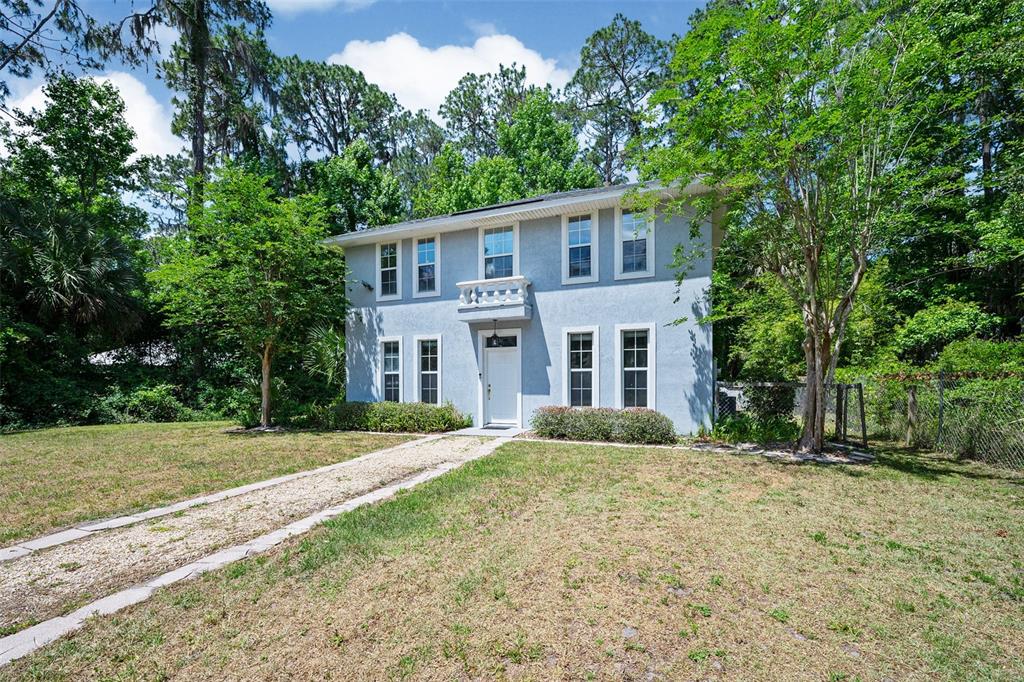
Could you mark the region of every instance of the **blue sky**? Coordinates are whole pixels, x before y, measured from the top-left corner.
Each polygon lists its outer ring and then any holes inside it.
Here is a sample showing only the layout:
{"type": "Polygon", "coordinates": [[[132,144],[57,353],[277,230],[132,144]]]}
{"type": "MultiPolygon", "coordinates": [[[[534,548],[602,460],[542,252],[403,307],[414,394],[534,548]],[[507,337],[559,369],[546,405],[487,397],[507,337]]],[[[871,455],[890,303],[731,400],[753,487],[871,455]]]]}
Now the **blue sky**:
{"type": "MultiPolygon", "coordinates": [[[[664,38],[685,32],[689,15],[704,2],[697,0],[508,1],[489,2],[408,0],[267,0],[275,16],[267,36],[272,49],[279,54],[297,54],[305,58],[347,63],[363,71],[370,81],[395,94],[403,105],[411,109],[425,108],[434,113],[446,93],[466,71],[487,72],[495,70],[498,63],[526,65],[529,81],[562,86],[576,68],[579,49],[591,32],[609,23],[617,12],[641,21],[647,31],[664,38]]],[[[131,69],[113,63],[97,75],[117,85],[126,101],[128,119],[138,134],[137,146],[142,153],[169,153],[182,143],[170,134],[171,95],[150,69],[131,69]]],[[[132,9],[132,0],[85,0],[89,11],[103,18],[118,18],[132,9]]],[[[44,104],[37,80],[13,84],[15,106],[30,107],[44,104]]],[[[168,45],[176,37],[166,30],[158,37],[168,45]]],[[[134,0],[135,7],[147,7],[146,0],[134,0]]]]}

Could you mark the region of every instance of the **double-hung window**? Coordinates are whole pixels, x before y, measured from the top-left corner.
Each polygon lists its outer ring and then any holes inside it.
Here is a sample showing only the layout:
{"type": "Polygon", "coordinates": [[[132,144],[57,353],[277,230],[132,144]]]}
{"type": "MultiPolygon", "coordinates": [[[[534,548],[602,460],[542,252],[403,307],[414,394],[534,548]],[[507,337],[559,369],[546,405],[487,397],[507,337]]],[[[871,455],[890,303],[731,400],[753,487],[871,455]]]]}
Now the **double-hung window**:
{"type": "Polygon", "coordinates": [[[482,279],[490,279],[512,277],[516,270],[516,253],[517,231],[515,226],[504,226],[506,227],[486,228],[481,231],[482,256],[481,271],[482,279]]]}
{"type": "Polygon", "coordinates": [[[618,364],[617,389],[617,406],[626,408],[631,407],[646,407],[655,409],[655,331],[653,325],[639,325],[634,327],[628,326],[617,326],[617,360],[618,364]]]}
{"type": "Polygon", "coordinates": [[[440,256],[440,241],[438,235],[423,237],[415,239],[415,254],[413,278],[414,286],[414,297],[436,296],[440,294],[439,268],[440,256]]]}
{"type": "Polygon", "coordinates": [[[401,242],[381,243],[377,245],[377,300],[392,300],[401,298],[401,242]]]}
{"type": "Polygon", "coordinates": [[[397,338],[386,338],[381,340],[381,398],[386,401],[401,402],[402,389],[401,382],[402,372],[401,341],[397,338]]]}
{"type": "Polygon", "coordinates": [[[565,404],[574,407],[594,407],[599,404],[598,341],[598,329],[594,327],[581,328],[564,330],[565,353],[564,358],[566,373],[563,397],[565,404]]]}
{"type": "Polygon", "coordinates": [[[562,216],[563,245],[562,266],[562,284],[593,282],[598,281],[598,262],[597,213],[592,214],[562,216]]]}
{"type": "Polygon", "coordinates": [[[431,404],[439,404],[441,396],[440,381],[440,337],[432,338],[417,338],[418,369],[418,389],[420,402],[431,404]]]}
{"type": "Polygon", "coordinates": [[[620,209],[617,213],[616,246],[616,279],[625,279],[654,276],[654,221],[651,214],[620,209]]]}

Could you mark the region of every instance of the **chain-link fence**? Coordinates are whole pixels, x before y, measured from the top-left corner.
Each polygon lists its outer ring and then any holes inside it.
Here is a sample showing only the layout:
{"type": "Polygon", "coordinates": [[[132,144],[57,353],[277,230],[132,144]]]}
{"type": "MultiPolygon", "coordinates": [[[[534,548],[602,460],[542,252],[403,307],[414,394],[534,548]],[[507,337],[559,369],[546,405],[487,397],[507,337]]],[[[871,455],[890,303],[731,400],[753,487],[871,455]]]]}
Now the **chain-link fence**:
{"type": "MultiPolygon", "coordinates": [[[[803,413],[806,397],[806,384],[798,382],[717,382],[714,423],[740,414],[763,420],[778,415],[790,420],[800,429],[803,424],[803,413]]],[[[830,384],[826,386],[825,400],[826,414],[825,422],[826,438],[832,441],[867,446],[867,430],[864,386],[858,384],[830,384]]]]}
{"type": "Polygon", "coordinates": [[[1024,467],[1024,376],[1013,374],[936,373],[932,374],[876,376],[863,380],[868,432],[913,446],[946,452],[961,457],[975,459],[996,465],[1020,469],[1024,467]]]}

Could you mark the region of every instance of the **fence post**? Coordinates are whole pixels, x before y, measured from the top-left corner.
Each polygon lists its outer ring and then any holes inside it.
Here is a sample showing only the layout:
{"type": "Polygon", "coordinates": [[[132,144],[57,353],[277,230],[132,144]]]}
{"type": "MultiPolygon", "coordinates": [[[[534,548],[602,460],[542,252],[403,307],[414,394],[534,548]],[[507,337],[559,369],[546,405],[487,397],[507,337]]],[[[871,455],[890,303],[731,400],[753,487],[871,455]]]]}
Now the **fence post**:
{"type": "Polygon", "coordinates": [[[940,370],[938,379],[939,383],[938,390],[938,420],[936,440],[936,450],[940,450],[941,446],[943,430],[944,412],[944,370],[940,370]]]}
{"type": "Polygon", "coordinates": [[[843,388],[843,384],[836,383],[834,384],[836,393],[835,414],[835,437],[837,441],[841,442],[844,440],[842,432],[842,418],[844,394],[843,388]]]}
{"type": "Polygon", "coordinates": [[[917,428],[918,417],[917,400],[917,386],[912,384],[907,389],[907,422],[906,445],[910,446],[915,439],[917,428]]]}
{"type": "Polygon", "coordinates": [[[848,435],[848,410],[850,395],[850,385],[844,383],[843,388],[843,414],[842,419],[843,423],[842,432],[842,441],[846,443],[848,435]]]}
{"type": "Polygon", "coordinates": [[[866,430],[866,416],[864,400],[863,382],[857,384],[857,388],[859,401],[862,440],[864,449],[868,447],[868,438],[866,430]]]}

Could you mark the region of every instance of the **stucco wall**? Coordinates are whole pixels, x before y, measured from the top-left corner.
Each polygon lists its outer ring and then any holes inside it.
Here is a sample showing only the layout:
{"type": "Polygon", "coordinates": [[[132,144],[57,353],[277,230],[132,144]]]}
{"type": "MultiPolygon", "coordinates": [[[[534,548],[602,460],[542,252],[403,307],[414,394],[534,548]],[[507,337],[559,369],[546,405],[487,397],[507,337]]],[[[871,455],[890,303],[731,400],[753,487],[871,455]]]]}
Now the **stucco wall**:
{"type": "MultiPolygon", "coordinates": [[[[522,328],[523,425],[538,407],[563,403],[563,327],[599,326],[600,406],[616,406],[615,325],[653,323],[656,327],[656,409],[672,418],[679,433],[692,433],[700,423],[709,424],[712,395],[711,327],[699,323],[710,281],[710,256],[694,264],[677,292],[672,262],[674,245],[689,241],[689,221],[686,217],[658,218],[655,236],[655,278],[615,281],[614,208],[599,211],[599,281],[593,284],[561,284],[562,232],[559,216],[520,222],[520,273],[531,280],[530,299],[534,311],[530,321],[499,323],[498,328],[522,328]],[[680,325],[671,322],[686,317],[680,325]]],[[[346,252],[351,274],[348,288],[353,310],[347,323],[348,368],[347,395],[350,400],[378,400],[379,336],[402,336],[404,401],[415,401],[415,336],[434,335],[442,336],[442,397],[467,414],[477,415],[479,392],[477,329],[492,329],[492,323],[468,324],[458,318],[456,281],[478,279],[478,233],[477,229],[441,234],[441,297],[412,298],[412,239],[403,240],[401,270],[403,301],[381,302],[360,282],[375,283],[376,250],[373,245],[350,247],[346,252]]],[[[701,242],[710,245],[710,225],[703,224],[701,242]]]]}

